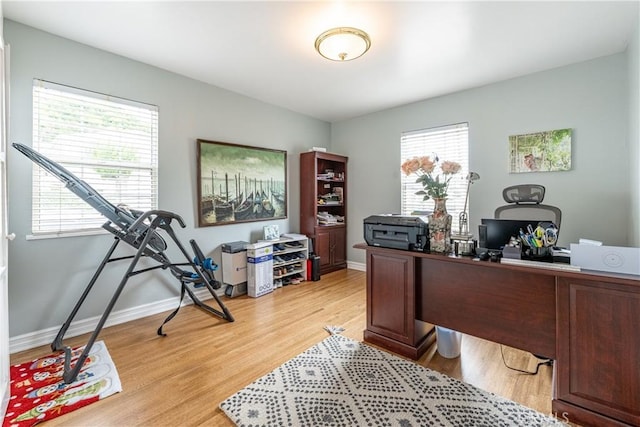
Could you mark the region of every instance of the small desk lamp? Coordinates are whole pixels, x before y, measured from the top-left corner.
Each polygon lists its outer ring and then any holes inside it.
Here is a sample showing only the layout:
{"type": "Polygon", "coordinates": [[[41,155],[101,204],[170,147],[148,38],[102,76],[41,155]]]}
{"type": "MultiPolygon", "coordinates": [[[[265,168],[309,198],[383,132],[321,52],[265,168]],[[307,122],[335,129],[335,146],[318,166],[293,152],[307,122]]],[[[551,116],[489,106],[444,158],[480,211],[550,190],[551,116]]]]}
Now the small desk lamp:
{"type": "Polygon", "coordinates": [[[452,239],[456,248],[457,248],[456,253],[463,255],[474,255],[475,243],[472,239],[473,235],[469,233],[468,215],[467,211],[470,186],[473,182],[480,179],[480,177],[478,173],[470,171],[467,176],[467,188],[464,207],[459,216],[459,233],[452,236],[452,239]]]}

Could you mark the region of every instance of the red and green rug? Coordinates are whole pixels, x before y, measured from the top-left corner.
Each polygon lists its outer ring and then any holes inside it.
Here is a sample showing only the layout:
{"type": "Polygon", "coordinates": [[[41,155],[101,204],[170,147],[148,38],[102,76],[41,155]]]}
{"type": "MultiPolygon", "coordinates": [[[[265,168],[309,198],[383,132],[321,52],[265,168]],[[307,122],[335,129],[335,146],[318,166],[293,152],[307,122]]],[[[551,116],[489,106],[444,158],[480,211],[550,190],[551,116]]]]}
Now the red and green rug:
{"type": "MultiPolygon", "coordinates": [[[[82,369],[73,383],[65,384],[62,379],[64,360],[64,353],[53,354],[10,367],[10,398],[2,427],[27,427],[60,416],[105,398],[122,390],[118,373],[103,341],[99,341],[94,343],[82,369]]],[[[72,350],[72,367],[82,351],[84,347],[77,347],[72,350]]]]}

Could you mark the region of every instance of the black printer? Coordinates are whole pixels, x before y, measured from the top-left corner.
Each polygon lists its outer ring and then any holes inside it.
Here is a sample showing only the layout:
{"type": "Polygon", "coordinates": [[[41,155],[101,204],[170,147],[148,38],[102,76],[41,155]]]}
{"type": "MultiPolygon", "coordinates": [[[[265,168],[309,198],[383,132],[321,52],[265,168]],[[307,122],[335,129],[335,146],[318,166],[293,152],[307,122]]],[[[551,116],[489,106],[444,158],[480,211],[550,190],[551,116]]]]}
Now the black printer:
{"type": "Polygon", "coordinates": [[[429,251],[428,221],[426,217],[416,216],[403,216],[395,214],[381,214],[370,216],[364,219],[364,237],[367,245],[389,248],[416,251],[429,251]]]}

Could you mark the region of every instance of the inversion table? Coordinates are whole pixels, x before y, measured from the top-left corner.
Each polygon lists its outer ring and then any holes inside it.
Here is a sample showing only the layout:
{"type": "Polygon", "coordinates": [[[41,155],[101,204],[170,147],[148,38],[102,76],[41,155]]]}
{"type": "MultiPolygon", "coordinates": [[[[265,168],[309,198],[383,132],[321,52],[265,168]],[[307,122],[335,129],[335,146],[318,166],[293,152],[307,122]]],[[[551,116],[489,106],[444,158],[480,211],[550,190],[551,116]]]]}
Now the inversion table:
{"type": "Polygon", "coordinates": [[[72,383],[79,373],[93,345],[129,278],[138,274],[157,269],[167,270],[181,282],[181,292],[179,305],[164,321],[157,331],[158,335],[165,336],[162,330],[163,326],[177,314],[186,292],[197,307],[233,323],[234,318],[214,291],[222,286],[215,278],[213,273],[218,267],[210,258],[206,258],[194,240],[189,241],[195,256],[191,258],[177,237],[171,225],[174,220],[184,229],[186,225],[180,216],[171,212],[160,210],[153,210],[145,212],[133,210],[126,207],[113,205],[86,183],[57,163],[22,144],[14,143],[12,146],[63,182],[67,188],[82,199],[109,220],[101,226],[115,236],[113,243],[51,345],[53,351],[64,350],[65,356],[63,379],[65,383],[72,383]],[[131,259],[129,266],[121,280],[83,351],[76,361],[71,367],[71,348],[63,344],[63,339],[72,321],[105,267],[109,262],[131,259]],[[187,260],[179,264],[171,262],[165,253],[168,245],[160,232],[167,234],[187,260]],[[188,285],[195,287],[206,287],[219,306],[219,310],[203,303],[188,285]],[[111,258],[119,242],[125,242],[137,250],[135,255],[111,258]],[[155,261],[157,265],[136,270],[136,265],[143,256],[155,261]]]}

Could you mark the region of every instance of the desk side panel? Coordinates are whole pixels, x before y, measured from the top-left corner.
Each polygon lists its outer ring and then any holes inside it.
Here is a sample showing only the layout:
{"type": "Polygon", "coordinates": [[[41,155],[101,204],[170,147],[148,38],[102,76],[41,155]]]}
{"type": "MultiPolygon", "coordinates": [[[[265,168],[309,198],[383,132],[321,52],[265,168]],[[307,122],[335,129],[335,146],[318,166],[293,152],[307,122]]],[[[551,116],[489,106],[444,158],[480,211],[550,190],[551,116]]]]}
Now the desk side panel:
{"type": "Polygon", "coordinates": [[[550,358],[556,359],[556,280],[554,276],[532,272],[521,272],[495,264],[483,263],[466,264],[453,262],[447,259],[420,258],[420,282],[416,287],[417,309],[417,318],[424,321],[534,353],[534,354],[550,358]]]}
{"type": "MultiPolygon", "coordinates": [[[[599,280],[587,280],[560,278],[559,283],[558,311],[559,329],[558,379],[556,399],[596,412],[632,425],[640,425],[640,288],[599,280]]],[[[587,424],[606,425],[600,420],[594,421],[579,411],[569,410],[571,420],[587,424]]]]}
{"type": "Polygon", "coordinates": [[[365,341],[410,358],[419,359],[435,341],[435,331],[433,325],[415,319],[415,282],[416,276],[414,255],[407,252],[376,248],[367,248],[367,327],[363,334],[365,341]]]}
{"type": "Polygon", "coordinates": [[[368,253],[367,302],[368,311],[367,316],[367,330],[378,333],[406,344],[413,342],[415,312],[414,305],[414,258],[410,256],[392,256],[384,254],[368,253]]]}

